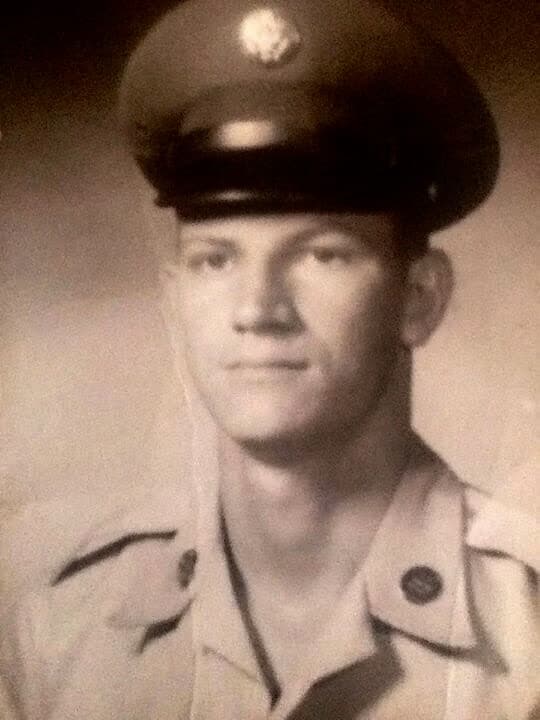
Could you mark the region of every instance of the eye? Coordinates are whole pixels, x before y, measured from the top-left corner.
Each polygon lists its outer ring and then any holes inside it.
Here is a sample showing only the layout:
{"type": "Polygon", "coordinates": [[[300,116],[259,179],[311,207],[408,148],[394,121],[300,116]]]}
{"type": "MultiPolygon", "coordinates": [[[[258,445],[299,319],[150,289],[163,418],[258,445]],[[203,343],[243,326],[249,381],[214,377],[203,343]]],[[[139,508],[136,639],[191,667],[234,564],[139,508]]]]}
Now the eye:
{"type": "Polygon", "coordinates": [[[209,249],[205,250],[193,251],[187,253],[186,263],[189,269],[199,273],[205,273],[207,274],[224,272],[231,268],[233,262],[233,258],[231,253],[225,249],[209,249]]]}
{"type": "Polygon", "coordinates": [[[313,265],[324,267],[331,269],[337,269],[351,264],[359,252],[358,244],[348,234],[337,229],[328,229],[318,233],[305,243],[304,248],[305,258],[313,265]]]}
{"type": "Polygon", "coordinates": [[[202,265],[210,270],[221,270],[225,268],[229,265],[231,259],[228,253],[221,251],[215,251],[207,253],[206,257],[204,257],[202,261],[202,265]]]}
{"type": "Polygon", "coordinates": [[[343,247],[322,246],[320,247],[313,247],[309,249],[309,254],[319,265],[333,266],[346,265],[351,262],[353,255],[352,251],[343,247]]]}

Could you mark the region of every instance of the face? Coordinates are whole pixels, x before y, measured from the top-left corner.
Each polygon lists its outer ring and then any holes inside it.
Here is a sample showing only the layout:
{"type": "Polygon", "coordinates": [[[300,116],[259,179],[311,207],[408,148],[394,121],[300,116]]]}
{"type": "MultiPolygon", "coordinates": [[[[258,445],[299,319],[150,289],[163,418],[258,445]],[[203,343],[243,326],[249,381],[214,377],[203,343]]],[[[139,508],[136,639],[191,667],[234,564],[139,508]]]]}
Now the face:
{"type": "Polygon", "coordinates": [[[361,427],[385,394],[400,349],[400,319],[403,300],[403,269],[395,254],[397,225],[390,215],[346,215],[290,214],[266,216],[246,216],[181,223],[178,256],[174,271],[174,294],[188,366],[202,398],[225,433],[239,443],[317,442],[321,438],[354,427],[361,427]]]}

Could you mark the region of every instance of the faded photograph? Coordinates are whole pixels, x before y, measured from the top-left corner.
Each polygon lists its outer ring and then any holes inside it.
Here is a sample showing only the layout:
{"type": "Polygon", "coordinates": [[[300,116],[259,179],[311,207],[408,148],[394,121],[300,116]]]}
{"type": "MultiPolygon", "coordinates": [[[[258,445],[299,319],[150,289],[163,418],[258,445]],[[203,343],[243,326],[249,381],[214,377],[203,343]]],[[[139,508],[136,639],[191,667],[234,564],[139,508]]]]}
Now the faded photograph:
{"type": "Polygon", "coordinates": [[[0,204],[2,342],[0,352],[0,720],[540,720],[540,673],[538,443],[538,151],[537,14],[533,3],[351,0],[162,0],[153,3],[116,1],[71,9],[13,8],[3,30],[0,204]]]}

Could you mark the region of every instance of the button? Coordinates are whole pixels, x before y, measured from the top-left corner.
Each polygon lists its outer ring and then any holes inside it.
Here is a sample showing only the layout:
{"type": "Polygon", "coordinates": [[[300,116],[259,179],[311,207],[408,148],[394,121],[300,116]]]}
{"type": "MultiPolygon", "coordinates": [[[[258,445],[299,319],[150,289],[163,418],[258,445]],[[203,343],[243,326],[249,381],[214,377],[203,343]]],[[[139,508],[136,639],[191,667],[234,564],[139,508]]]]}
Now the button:
{"type": "Polygon", "coordinates": [[[186,589],[190,584],[193,578],[198,557],[196,549],[190,549],[183,553],[178,566],[178,581],[182,589],[186,589]]]}
{"type": "Polygon", "coordinates": [[[422,605],[431,602],[441,595],[443,587],[443,581],[441,575],[429,566],[414,566],[403,575],[401,581],[401,588],[407,600],[412,603],[422,605]]]}

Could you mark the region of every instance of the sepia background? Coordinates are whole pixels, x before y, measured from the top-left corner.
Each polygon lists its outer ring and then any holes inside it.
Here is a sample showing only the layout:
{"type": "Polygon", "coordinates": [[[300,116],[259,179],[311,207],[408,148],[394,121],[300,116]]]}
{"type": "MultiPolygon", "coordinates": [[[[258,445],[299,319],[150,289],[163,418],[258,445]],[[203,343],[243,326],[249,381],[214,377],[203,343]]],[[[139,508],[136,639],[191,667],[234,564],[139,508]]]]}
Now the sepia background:
{"type": "MultiPolygon", "coordinates": [[[[1,19],[0,141],[0,490],[5,504],[22,497],[48,497],[83,488],[100,491],[181,476],[190,452],[188,414],[181,401],[160,313],[158,274],[151,240],[163,221],[157,216],[117,134],[114,111],[116,83],[129,51],[148,24],[173,3],[160,0],[99,0],[74,4],[69,14],[60,3],[23,3],[1,19]]],[[[501,131],[503,154],[501,179],[495,193],[477,213],[435,238],[453,258],[458,284],[446,321],[428,347],[418,352],[415,391],[415,425],[467,481],[483,487],[497,487],[516,474],[534,473],[533,451],[538,431],[535,415],[539,381],[537,353],[540,297],[538,279],[540,89],[538,85],[537,44],[540,28],[535,0],[410,0],[386,3],[425,25],[451,48],[476,77],[492,106],[501,131]]]]}

